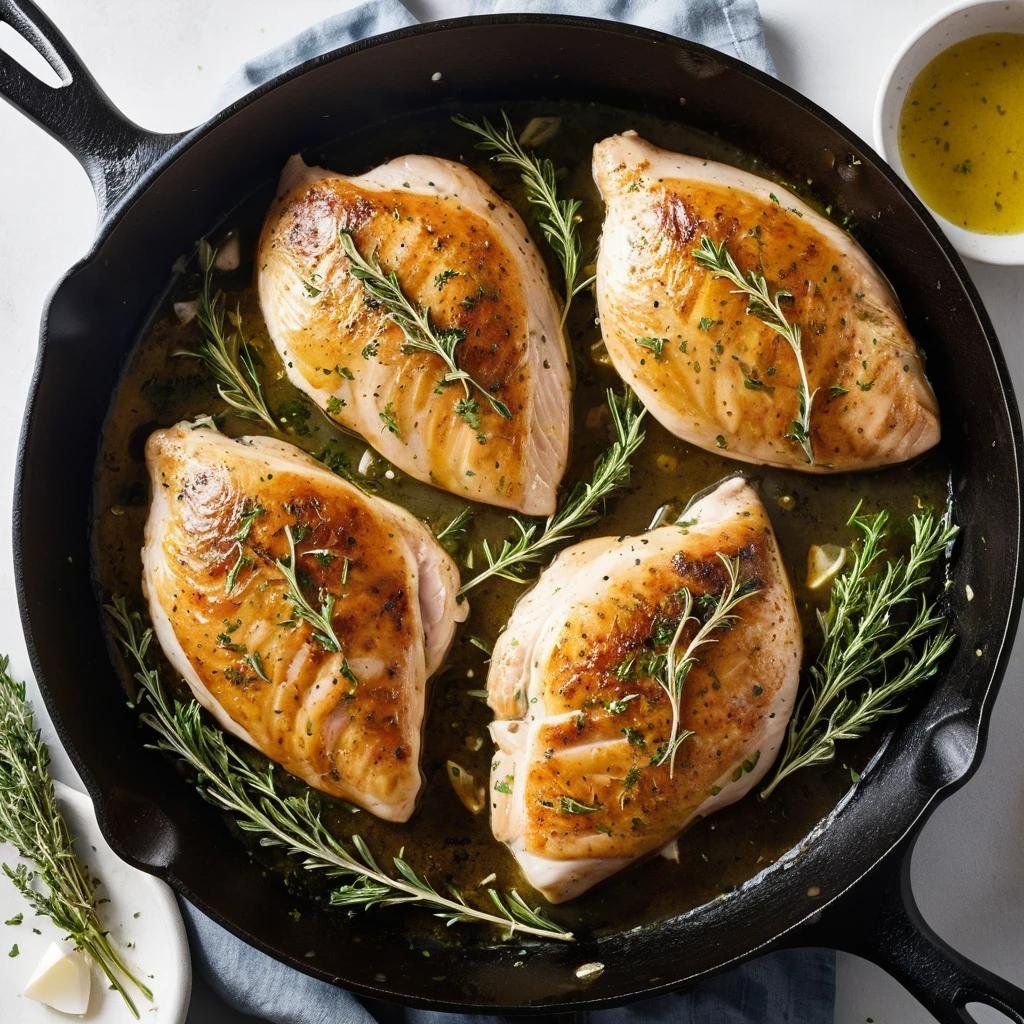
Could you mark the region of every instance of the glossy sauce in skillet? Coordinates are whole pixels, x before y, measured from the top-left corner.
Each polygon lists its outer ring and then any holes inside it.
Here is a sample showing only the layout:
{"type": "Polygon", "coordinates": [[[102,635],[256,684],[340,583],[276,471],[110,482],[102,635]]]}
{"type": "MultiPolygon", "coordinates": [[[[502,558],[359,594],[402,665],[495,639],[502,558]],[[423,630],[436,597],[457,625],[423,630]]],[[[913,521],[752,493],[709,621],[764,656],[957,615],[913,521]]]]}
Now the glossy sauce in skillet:
{"type": "MultiPolygon", "coordinates": [[[[474,692],[485,688],[487,658],[468,638],[492,644],[523,588],[496,580],[471,592],[471,618],[459,632],[445,668],[430,682],[422,767],[425,779],[419,810],[407,825],[392,825],[324,797],[325,814],[341,838],[359,832],[382,861],[404,845],[408,861],[437,884],[452,880],[472,896],[474,886],[494,872],[496,887],[524,887],[510,855],[491,836],[486,810],[475,817],[464,808],[448,781],[445,763],[454,760],[487,786],[492,747],[486,731],[491,712],[474,692]]],[[[944,504],[948,471],[941,447],[911,464],[873,473],[820,477],[733,462],[678,441],[647,416],[647,440],[634,460],[630,486],[609,503],[606,515],[582,537],[642,532],[662,503],[681,508],[692,494],[737,471],[756,484],[771,516],[803,617],[808,654],[816,649],[815,610],[828,593],[809,594],[804,584],[809,544],[849,542],[853,534],[844,524],[858,500],[869,510],[885,505],[901,520],[921,503],[944,504]]],[[[678,840],[679,862],[658,858],[637,870],[628,870],[552,913],[555,920],[579,931],[614,932],[678,914],[738,887],[796,844],[834,807],[879,744],[881,732],[857,744],[842,744],[832,766],[800,772],[765,802],[753,795],[693,826],[678,840]]],[[[170,303],[195,298],[196,276],[192,266],[180,276],[131,356],[111,407],[95,485],[94,568],[103,594],[123,594],[141,608],[139,553],[148,498],[142,447],[153,428],[224,409],[207,374],[196,362],[172,355],[198,342],[197,325],[179,326],[170,303]]],[[[656,144],[723,161],[775,178],[771,170],[721,141],[683,126],[602,107],[555,104],[542,108],[506,107],[518,129],[534,114],[561,114],[561,131],[540,150],[566,172],[559,182],[565,194],[582,198],[584,252],[594,253],[602,212],[589,170],[592,143],[614,132],[635,128],[656,144]]],[[[213,242],[232,229],[241,237],[242,266],[217,280],[239,306],[246,334],[263,363],[262,376],[270,406],[284,423],[282,437],[317,456],[343,460],[354,471],[367,445],[339,430],[289,383],[265,331],[252,285],[252,249],[275,184],[270,182],[225,218],[213,242]]],[[[447,111],[434,118],[372,126],[333,146],[306,152],[307,160],[353,174],[402,153],[423,152],[464,160],[518,207],[529,225],[533,222],[514,173],[490,165],[472,149],[467,133],[449,124],[447,111]]],[[[588,292],[577,299],[568,326],[576,373],[572,459],[562,489],[588,476],[593,460],[606,444],[604,390],[621,385],[603,355],[593,299],[588,292]]],[[[392,481],[384,476],[387,466],[376,457],[372,487],[440,529],[467,503],[396,473],[392,481]]],[[[465,539],[453,549],[467,579],[472,573],[465,560],[484,538],[500,542],[510,527],[505,512],[481,506],[465,539]]],[[[414,934],[456,937],[426,914],[413,911],[408,922],[414,934]]],[[[221,428],[231,435],[263,432],[263,425],[227,416],[221,428]]],[[[284,862],[270,857],[297,888],[323,884],[284,862]]],[[[458,941],[494,939],[486,929],[458,930],[458,941]]],[[[778,179],[813,202],[805,185],[778,179]]],[[[469,116],[496,115],[492,109],[459,111],[469,116]]],[[[549,259],[556,292],[561,273],[549,259]]]]}

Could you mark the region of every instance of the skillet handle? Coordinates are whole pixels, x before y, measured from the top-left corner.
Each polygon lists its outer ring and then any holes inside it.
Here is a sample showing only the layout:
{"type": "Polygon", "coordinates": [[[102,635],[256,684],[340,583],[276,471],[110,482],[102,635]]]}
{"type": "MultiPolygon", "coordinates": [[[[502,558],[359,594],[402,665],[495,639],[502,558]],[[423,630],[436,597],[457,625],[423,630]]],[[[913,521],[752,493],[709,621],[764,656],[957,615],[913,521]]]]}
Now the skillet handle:
{"type": "MultiPolygon", "coordinates": [[[[870,959],[893,976],[931,1012],[940,1024],[975,1024],[976,1019],[967,1009],[967,1004],[978,1003],[997,1009],[1016,1024],[1024,1024],[1024,991],[961,955],[947,944],[926,923],[914,899],[910,879],[910,868],[913,838],[887,857],[826,912],[821,922],[809,930],[812,938],[817,931],[820,943],[870,959]]],[[[797,935],[803,946],[817,943],[808,941],[808,932],[797,935]]]]}
{"type": "Polygon", "coordinates": [[[0,21],[9,25],[44,58],[62,82],[58,88],[47,84],[26,69],[9,54],[0,50],[0,95],[65,146],[80,161],[94,187],[100,221],[104,219],[128,188],[181,136],[147,132],[123,116],[108,99],[65,38],[31,0],[0,0],[0,21]]]}

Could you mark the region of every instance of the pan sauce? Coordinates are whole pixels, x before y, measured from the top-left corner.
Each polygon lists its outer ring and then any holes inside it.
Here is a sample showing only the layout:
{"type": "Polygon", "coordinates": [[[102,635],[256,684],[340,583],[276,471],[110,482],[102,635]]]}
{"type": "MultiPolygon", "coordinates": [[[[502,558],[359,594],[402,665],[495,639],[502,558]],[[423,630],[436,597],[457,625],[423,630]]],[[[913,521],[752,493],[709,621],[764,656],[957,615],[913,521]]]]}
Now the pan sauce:
{"type": "MultiPolygon", "coordinates": [[[[404,845],[409,862],[438,885],[452,880],[472,897],[474,886],[494,872],[496,887],[524,887],[511,856],[491,837],[486,811],[473,817],[463,806],[447,780],[446,760],[454,760],[486,787],[492,750],[486,729],[491,713],[473,691],[485,688],[487,658],[468,638],[492,644],[523,588],[498,580],[472,591],[470,619],[458,633],[446,666],[429,684],[422,767],[425,780],[418,812],[406,826],[383,823],[364,811],[324,798],[326,817],[341,838],[359,832],[382,861],[404,845]]],[[[844,523],[858,500],[869,510],[885,506],[902,519],[920,503],[943,503],[948,469],[941,448],[908,466],[864,474],[814,476],[735,462],[691,447],[646,418],[647,441],[634,459],[630,486],[609,502],[606,516],[582,537],[641,532],[664,502],[681,507],[692,494],[737,471],[757,485],[772,519],[804,622],[808,655],[815,651],[814,609],[828,594],[811,595],[804,585],[808,545],[849,542],[853,533],[844,523]]],[[[658,857],[640,870],[628,870],[552,913],[554,919],[574,930],[616,931],[672,916],[717,897],[747,881],[804,837],[851,785],[851,771],[860,769],[881,741],[878,732],[857,744],[842,744],[833,765],[800,772],[765,803],[753,795],[691,827],[678,841],[678,863],[658,857]]],[[[225,409],[206,373],[196,362],[173,356],[180,349],[194,347],[199,337],[196,323],[180,326],[170,304],[195,298],[197,278],[192,267],[178,278],[129,360],[109,413],[96,480],[94,547],[97,582],[104,595],[121,594],[142,607],[139,556],[148,498],[142,447],[153,428],[225,409]]],[[[235,209],[211,237],[217,243],[229,229],[241,238],[242,266],[218,281],[241,311],[245,332],[263,364],[262,376],[269,404],[283,424],[282,437],[309,452],[357,467],[367,445],[341,432],[289,383],[265,330],[252,286],[251,252],[274,186],[270,183],[235,209]]],[[[557,110],[507,107],[517,127],[534,114],[562,114],[562,128],[542,150],[564,169],[563,192],[582,199],[584,253],[594,253],[602,210],[590,174],[590,149],[595,140],[634,127],[656,144],[728,162],[788,183],[722,141],[687,127],[600,107],[559,104],[557,110]]],[[[351,174],[402,153],[420,151],[463,160],[512,201],[532,225],[516,176],[483,161],[445,112],[364,130],[305,157],[351,174]]],[[[588,292],[575,300],[568,331],[575,362],[573,454],[562,490],[588,475],[593,460],[606,444],[604,390],[619,383],[603,356],[593,299],[588,292]]],[[[466,505],[464,501],[406,477],[376,458],[369,473],[377,493],[406,507],[439,529],[466,505]]],[[[506,512],[480,506],[466,538],[453,549],[467,578],[466,560],[485,537],[497,543],[509,532],[506,512]]],[[[410,912],[408,924],[420,937],[454,935],[423,912],[410,912]]],[[[230,436],[264,432],[263,425],[229,416],[220,423],[230,436]]],[[[296,887],[323,885],[281,859],[274,861],[296,887]]],[[[494,939],[485,928],[459,929],[459,941],[494,939]]],[[[384,926],[404,911],[372,911],[384,926]]],[[[549,258],[556,291],[561,276],[549,258]]],[[[495,113],[462,109],[469,117],[495,113]]]]}

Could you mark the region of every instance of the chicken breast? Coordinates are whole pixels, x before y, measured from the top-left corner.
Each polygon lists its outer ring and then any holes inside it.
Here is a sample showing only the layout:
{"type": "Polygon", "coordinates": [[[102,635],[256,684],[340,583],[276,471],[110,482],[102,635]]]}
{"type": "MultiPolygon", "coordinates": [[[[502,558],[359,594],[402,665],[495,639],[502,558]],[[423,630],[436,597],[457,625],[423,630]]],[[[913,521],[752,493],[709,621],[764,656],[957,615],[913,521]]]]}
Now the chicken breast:
{"type": "Polygon", "coordinates": [[[691,822],[741,798],[759,782],[777,754],[795,700],[802,649],[798,615],[769,520],[754,490],[739,477],[727,480],[692,506],[682,524],[661,527],[637,537],[592,539],[566,550],[544,571],[535,587],[520,600],[494,650],[487,684],[489,703],[497,716],[490,729],[497,749],[490,780],[494,837],[508,844],[529,883],[555,903],[571,899],[629,864],[664,847],[691,822]],[[709,634],[712,642],[694,648],[695,663],[684,678],[678,709],[681,741],[673,761],[665,752],[672,733],[672,702],[658,680],[668,678],[663,657],[683,615],[686,591],[693,600],[692,615],[680,632],[679,661],[729,585],[730,564],[740,587],[731,622],[709,634]]]}
{"type": "Polygon", "coordinates": [[[144,591],[157,638],[172,666],[181,674],[198,700],[228,730],[319,790],[351,801],[386,820],[406,821],[412,812],[420,786],[419,756],[426,679],[439,667],[468,606],[455,603],[459,580],[455,564],[423,524],[398,506],[363,493],[287,443],[264,437],[229,438],[212,429],[185,423],[152,434],[145,448],[152,493],[142,555],[144,591]],[[326,621],[314,625],[301,616],[289,590],[288,571],[293,571],[307,607],[326,621]]]}
{"type": "Polygon", "coordinates": [[[868,256],[852,238],[781,186],[733,167],[662,150],[631,132],[598,142],[593,153],[594,178],[607,205],[597,269],[597,293],[603,336],[615,367],[658,420],[680,438],[738,460],[823,473],[865,469],[901,462],[934,447],[940,435],[937,405],[916,346],[892,292],[868,256]],[[693,256],[704,238],[725,246],[743,275],[753,270],[765,277],[770,299],[784,289],[780,307],[788,323],[799,327],[811,402],[809,442],[800,441],[799,365],[789,342],[747,310],[748,300],[729,280],[716,276],[693,256]]]}
{"type": "Polygon", "coordinates": [[[478,177],[461,164],[426,156],[403,156],[354,178],[305,165],[298,155],[287,164],[257,247],[257,286],[266,324],[292,381],[341,425],[358,433],[390,462],[411,476],[467,498],[536,515],[551,515],[567,460],[571,425],[571,385],[566,342],[544,264],[519,215],[478,177]],[[406,297],[427,311],[434,328],[458,340],[453,349],[457,367],[487,392],[470,387],[469,399],[461,381],[443,382],[448,368],[437,353],[409,349],[407,338],[353,275],[339,232],[349,232],[363,260],[376,256],[385,272],[394,272],[406,297]],[[491,407],[488,394],[507,408],[507,415],[491,407]]]}

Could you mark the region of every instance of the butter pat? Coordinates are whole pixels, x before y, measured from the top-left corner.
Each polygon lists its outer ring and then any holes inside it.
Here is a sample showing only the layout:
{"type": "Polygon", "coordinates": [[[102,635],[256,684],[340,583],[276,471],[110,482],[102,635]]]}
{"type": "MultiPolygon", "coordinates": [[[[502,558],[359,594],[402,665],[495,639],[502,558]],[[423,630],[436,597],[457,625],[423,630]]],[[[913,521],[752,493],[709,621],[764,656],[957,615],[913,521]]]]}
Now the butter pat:
{"type": "Polygon", "coordinates": [[[88,962],[80,952],[62,946],[55,942],[48,947],[24,990],[25,996],[67,1014],[84,1014],[88,1008],[91,985],[91,971],[88,962]]]}

